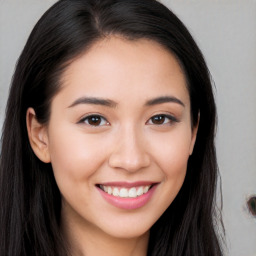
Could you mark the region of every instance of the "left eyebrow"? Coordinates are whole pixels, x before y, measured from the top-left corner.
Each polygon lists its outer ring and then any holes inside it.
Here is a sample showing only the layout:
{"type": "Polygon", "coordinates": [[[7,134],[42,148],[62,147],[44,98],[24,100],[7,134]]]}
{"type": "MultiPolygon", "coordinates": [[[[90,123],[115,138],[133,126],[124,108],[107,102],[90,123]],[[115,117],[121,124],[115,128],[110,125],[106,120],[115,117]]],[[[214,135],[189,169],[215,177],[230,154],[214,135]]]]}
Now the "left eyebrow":
{"type": "Polygon", "coordinates": [[[91,97],[81,97],[74,101],[68,108],[70,108],[80,104],[89,104],[105,106],[113,108],[117,106],[117,103],[111,100],[107,99],[91,97]]]}
{"type": "Polygon", "coordinates": [[[180,104],[181,106],[185,107],[185,104],[179,99],[173,96],[161,96],[163,97],[159,97],[148,100],[145,105],[148,106],[156,105],[159,104],[168,103],[168,102],[180,104]]]}

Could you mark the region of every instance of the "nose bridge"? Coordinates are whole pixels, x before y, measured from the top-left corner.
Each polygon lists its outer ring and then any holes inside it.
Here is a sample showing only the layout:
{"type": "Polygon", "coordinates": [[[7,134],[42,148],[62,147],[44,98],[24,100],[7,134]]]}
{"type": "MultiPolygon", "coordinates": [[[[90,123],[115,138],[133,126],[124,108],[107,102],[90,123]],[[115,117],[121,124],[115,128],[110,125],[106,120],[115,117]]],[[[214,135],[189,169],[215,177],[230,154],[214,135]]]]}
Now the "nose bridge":
{"type": "Polygon", "coordinates": [[[135,171],[139,170],[148,166],[150,162],[149,156],[146,150],[146,146],[145,139],[143,135],[143,131],[137,127],[129,124],[120,129],[119,133],[115,141],[114,149],[111,154],[109,161],[110,166],[117,168],[125,169],[127,171],[135,171]]]}

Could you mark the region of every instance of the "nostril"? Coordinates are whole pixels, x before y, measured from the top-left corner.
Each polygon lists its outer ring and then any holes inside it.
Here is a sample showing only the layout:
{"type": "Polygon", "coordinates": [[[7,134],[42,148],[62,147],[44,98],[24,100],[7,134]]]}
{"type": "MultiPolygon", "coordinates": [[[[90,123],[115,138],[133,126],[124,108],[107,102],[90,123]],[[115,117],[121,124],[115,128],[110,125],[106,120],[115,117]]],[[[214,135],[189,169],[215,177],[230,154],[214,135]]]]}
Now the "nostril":
{"type": "Polygon", "coordinates": [[[251,214],[255,217],[256,217],[256,196],[252,196],[252,198],[251,196],[247,202],[247,206],[251,214]]]}
{"type": "Polygon", "coordinates": [[[149,166],[150,164],[150,158],[148,154],[142,151],[143,152],[140,152],[135,150],[131,150],[125,149],[123,151],[115,152],[111,154],[108,160],[108,164],[113,168],[117,168],[133,172],[141,170],[149,166]]]}

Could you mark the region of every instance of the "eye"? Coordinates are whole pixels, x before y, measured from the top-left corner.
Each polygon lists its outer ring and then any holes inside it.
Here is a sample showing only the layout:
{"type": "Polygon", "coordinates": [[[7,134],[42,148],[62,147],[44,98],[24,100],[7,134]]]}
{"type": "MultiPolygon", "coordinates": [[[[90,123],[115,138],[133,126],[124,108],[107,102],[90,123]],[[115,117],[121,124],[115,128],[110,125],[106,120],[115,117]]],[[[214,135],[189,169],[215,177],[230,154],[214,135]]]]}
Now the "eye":
{"type": "Polygon", "coordinates": [[[109,125],[109,122],[103,117],[99,115],[90,115],[82,119],[79,123],[84,123],[91,126],[100,126],[109,125]]]}
{"type": "Polygon", "coordinates": [[[170,115],[163,114],[159,114],[154,116],[149,119],[148,124],[155,125],[159,125],[170,124],[174,122],[178,122],[178,120],[174,117],[170,115]]]}

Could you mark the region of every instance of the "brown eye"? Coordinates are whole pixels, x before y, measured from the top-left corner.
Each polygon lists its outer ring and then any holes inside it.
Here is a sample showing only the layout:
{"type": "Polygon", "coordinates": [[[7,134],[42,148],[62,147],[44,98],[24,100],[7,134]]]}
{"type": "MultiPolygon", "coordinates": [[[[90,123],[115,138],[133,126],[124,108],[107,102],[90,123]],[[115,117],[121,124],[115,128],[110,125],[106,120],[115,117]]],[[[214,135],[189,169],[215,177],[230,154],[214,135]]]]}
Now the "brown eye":
{"type": "Polygon", "coordinates": [[[158,125],[171,124],[174,122],[178,122],[178,120],[174,117],[170,115],[161,114],[153,116],[149,119],[148,124],[154,125],[158,125]]]}
{"type": "Polygon", "coordinates": [[[84,123],[91,126],[100,126],[107,125],[109,124],[105,118],[99,115],[91,115],[86,117],[81,120],[81,123],[84,123]]]}
{"type": "Polygon", "coordinates": [[[157,115],[159,116],[155,116],[151,118],[153,124],[155,124],[160,125],[165,123],[166,117],[163,115],[157,115]]]}

